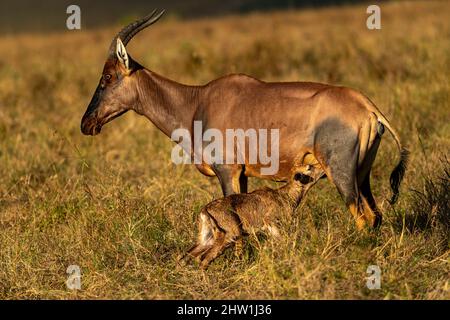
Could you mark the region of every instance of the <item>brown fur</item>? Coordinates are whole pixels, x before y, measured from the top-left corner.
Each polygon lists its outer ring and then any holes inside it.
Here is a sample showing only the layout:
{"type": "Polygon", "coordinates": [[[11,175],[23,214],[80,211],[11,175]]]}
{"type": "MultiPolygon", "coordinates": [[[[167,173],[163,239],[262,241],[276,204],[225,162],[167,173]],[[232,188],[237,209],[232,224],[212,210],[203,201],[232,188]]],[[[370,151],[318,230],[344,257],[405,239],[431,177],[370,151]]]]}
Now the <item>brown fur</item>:
{"type": "Polygon", "coordinates": [[[266,231],[275,236],[279,234],[276,221],[284,215],[291,215],[297,207],[302,198],[313,184],[323,176],[323,170],[308,165],[294,175],[291,181],[283,187],[275,190],[268,188],[245,194],[235,194],[213,201],[202,208],[198,218],[198,242],[180,259],[184,264],[191,258],[198,258],[200,266],[204,269],[227,248],[235,244],[235,255],[241,255],[244,235],[253,234],[259,231],[266,231]]]}
{"type": "Polygon", "coordinates": [[[394,192],[393,201],[397,198],[399,185],[403,177],[407,161],[407,152],[400,143],[398,136],[384,116],[366,96],[352,89],[324,84],[307,82],[267,83],[242,74],[229,75],[215,80],[203,86],[187,86],[165,78],[139,65],[124,52],[130,65],[126,68],[121,58],[110,54],[103,71],[103,76],[81,123],[81,129],[84,134],[97,135],[104,124],[130,110],[146,117],[168,136],[176,129],[184,128],[192,132],[194,121],[202,121],[204,131],[210,128],[218,129],[225,135],[225,129],[279,129],[280,138],[279,149],[279,171],[273,175],[260,175],[261,163],[251,164],[244,154],[245,163],[228,165],[203,163],[197,165],[198,170],[208,176],[218,176],[224,195],[247,192],[247,176],[283,181],[287,181],[290,172],[305,164],[318,164],[325,172],[330,181],[335,184],[350,211],[355,217],[358,227],[362,228],[367,224],[376,228],[381,222],[381,216],[371,192],[369,180],[371,168],[385,127],[392,133],[401,153],[401,159],[391,176],[391,185],[394,192]]]}

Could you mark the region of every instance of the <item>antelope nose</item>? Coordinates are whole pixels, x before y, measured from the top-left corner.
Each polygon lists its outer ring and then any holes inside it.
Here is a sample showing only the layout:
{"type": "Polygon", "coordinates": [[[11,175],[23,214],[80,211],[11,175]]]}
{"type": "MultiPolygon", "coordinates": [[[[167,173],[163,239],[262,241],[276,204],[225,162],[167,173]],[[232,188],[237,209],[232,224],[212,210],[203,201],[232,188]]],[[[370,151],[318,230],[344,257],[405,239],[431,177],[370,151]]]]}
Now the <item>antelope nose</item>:
{"type": "Polygon", "coordinates": [[[81,127],[81,132],[85,135],[93,135],[93,118],[89,115],[84,115],[81,122],[80,129],[81,127]]]}
{"type": "Polygon", "coordinates": [[[81,132],[85,135],[90,135],[90,132],[87,127],[85,123],[82,122],[81,125],[81,132]]]}

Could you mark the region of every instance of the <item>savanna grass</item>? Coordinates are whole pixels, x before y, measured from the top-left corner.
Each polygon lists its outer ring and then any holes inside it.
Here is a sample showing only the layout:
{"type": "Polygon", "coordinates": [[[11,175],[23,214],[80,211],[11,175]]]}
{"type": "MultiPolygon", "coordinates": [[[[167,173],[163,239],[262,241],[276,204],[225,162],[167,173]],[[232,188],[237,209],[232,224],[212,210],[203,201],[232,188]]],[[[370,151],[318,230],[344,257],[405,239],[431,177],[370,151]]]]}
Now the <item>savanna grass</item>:
{"type": "MultiPolygon", "coordinates": [[[[34,298],[81,299],[93,298],[150,299],[173,298],[204,299],[236,298],[313,299],[449,299],[448,161],[450,142],[449,102],[450,38],[449,3],[445,1],[382,3],[382,30],[367,31],[365,5],[258,14],[191,21],[163,20],[134,39],[127,50],[142,64],[161,74],[185,83],[198,84],[230,72],[243,72],[270,81],[317,81],[350,86],[365,92],[388,117],[411,151],[411,159],[396,207],[389,206],[389,175],[398,157],[393,140],[385,135],[372,171],[373,190],[385,217],[379,232],[360,234],[335,189],[325,180],[317,184],[297,211],[297,215],[285,223],[280,239],[250,238],[245,247],[243,259],[238,260],[228,253],[216,260],[206,273],[193,266],[179,267],[175,258],[186,250],[195,236],[195,221],[199,210],[204,204],[221,195],[217,180],[204,177],[192,166],[174,166],[170,160],[171,142],[148,121],[130,112],[106,126],[101,135],[94,138],[82,136],[79,127],[81,117],[96,86],[110,41],[119,25],[103,30],[62,31],[54,34],[1,36],[0,75],[0,299],[34,298]],[[67,266],[79,265],[82,272],[82,290],[72,292],[66,288],[67,266]],[[370,290],[365,286],[368,265],[378,265],[382,271],[381,290],[370,290]]],[[[250,190],[274,183],[252,180],[250,190]]]]}

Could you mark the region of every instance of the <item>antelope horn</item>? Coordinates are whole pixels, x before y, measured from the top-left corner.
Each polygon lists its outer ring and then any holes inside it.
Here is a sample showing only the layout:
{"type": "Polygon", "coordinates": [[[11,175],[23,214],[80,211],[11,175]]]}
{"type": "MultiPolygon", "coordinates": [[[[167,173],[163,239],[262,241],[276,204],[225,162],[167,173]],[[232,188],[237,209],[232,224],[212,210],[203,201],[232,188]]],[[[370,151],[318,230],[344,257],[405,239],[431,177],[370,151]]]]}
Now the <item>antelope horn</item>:
{"type": "Polygon", "coordinates": [[[119,37],[125,46],[137,33],[158,21],[164,13],[165,9],[155,16],[156,8],[152,13],[141,19],[139,19],[123,28],[114,38],[111,44],[109,51],[109,55],[113,56],[115,53],[117,40],[119,37]]]}

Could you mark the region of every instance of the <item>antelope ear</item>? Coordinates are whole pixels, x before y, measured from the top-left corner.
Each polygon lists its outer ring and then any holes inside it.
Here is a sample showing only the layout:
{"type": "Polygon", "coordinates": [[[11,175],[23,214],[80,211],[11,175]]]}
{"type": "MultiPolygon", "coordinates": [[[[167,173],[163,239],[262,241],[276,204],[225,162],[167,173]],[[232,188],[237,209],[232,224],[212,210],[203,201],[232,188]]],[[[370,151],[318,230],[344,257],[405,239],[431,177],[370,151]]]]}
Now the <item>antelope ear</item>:
{"type": "Polygon", "coordinates": [[[119,61],[119,62],[123,64],[128,71],[129,69],[129,59],[125,46],[122,42],[120,38],[117,38],[116,51],[116,55],[119,61]]]}

